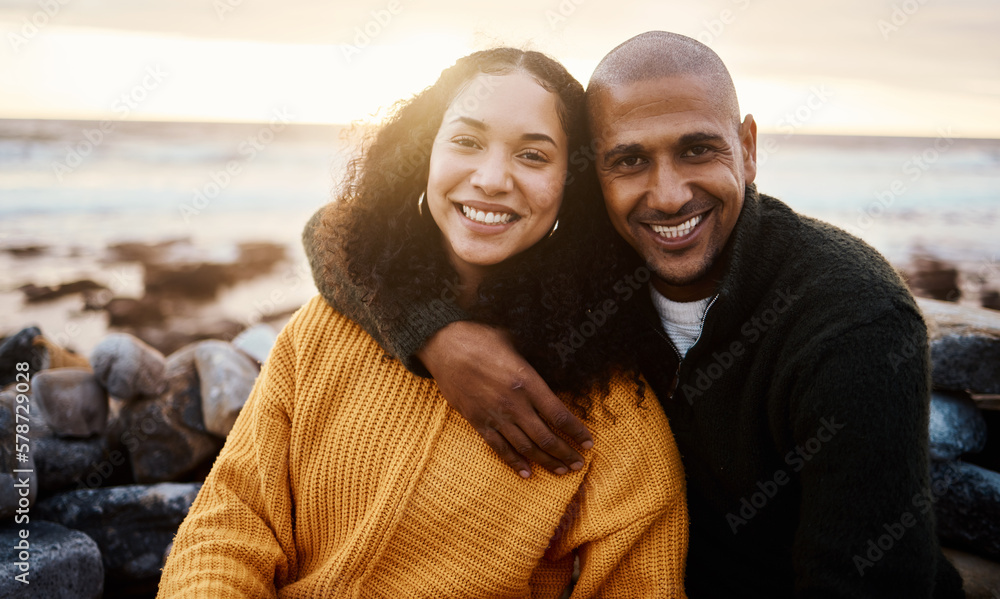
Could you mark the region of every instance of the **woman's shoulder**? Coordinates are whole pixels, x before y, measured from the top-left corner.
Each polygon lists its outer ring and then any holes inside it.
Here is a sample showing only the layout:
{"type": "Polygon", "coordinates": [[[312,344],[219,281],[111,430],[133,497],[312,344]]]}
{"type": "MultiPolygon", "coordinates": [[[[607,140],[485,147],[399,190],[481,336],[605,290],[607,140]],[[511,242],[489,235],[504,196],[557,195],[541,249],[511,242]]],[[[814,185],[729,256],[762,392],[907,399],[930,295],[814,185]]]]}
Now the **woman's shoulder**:
{"type": "Polygon", "coordinates": [[[359,325],[330,306],[318,293],[295,312],[279,334],[279,343],[283,344],[297,355],[302,355],[320,353],[324,354],[338,350],[356,351],[371,346],[377,347],[377,343],[359,325]]]}
{"type": "Polygon", "coordinates": [[[623,421],[642,421],[648,426],[660,426],[666,424],[666,418],[658,401],[650,386],[640,374],[632,370],[620,370],[613,373],[609,378],[606,389],[596,389],[591,392],[591,407],[586,419],[589,426],[620,426],[623,421]]]}

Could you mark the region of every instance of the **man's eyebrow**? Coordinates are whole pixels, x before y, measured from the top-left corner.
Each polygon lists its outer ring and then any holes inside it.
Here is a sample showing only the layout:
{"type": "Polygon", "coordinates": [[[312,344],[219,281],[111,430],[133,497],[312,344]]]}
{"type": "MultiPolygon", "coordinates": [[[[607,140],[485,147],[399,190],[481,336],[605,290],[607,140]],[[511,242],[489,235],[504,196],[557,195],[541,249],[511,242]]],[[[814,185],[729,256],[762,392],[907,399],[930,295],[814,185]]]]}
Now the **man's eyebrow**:
{"type": "Polygon", "coordinates": [[[721,135],[716,133],[702,132],[695,132],[682,135],[678,141],[678,145],[685,146],[697,143],[712,142],[717,142],[724,141],[724,137],[721,135]]]}
{"type": "MultiPolygon", "coordinates": [[[[675,143],[680,146],[687,146],[699,143],[713,142],[717,143],[725,140],[724,136],[716,133],[704,132],[693,132],[682,135],[675,143]]],[[[628,144],[619,144],[608,150],[603,156],[605,161],[609,161],[621,156],[631,154],[645,152],[645,147],[640,143],[630,143],[628,144]]]]}
{"type": "Polygon", "coordinates": [[[606,162],[623,155],[636,153],[640,153],[644,150],[644,146],[639,143],[632,143],[630,144],[618,144],[604,153],[603,158],[606,162]]]}

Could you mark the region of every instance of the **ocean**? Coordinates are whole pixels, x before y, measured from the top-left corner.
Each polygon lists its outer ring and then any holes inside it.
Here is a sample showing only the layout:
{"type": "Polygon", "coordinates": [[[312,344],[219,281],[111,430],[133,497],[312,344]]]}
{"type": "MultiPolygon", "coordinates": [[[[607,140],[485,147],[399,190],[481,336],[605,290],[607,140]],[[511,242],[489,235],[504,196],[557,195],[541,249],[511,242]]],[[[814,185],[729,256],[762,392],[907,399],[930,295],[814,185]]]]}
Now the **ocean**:
{"type": "MultiPolygon", "coordinates": [[[[110,122],[0,119],[0,335],[15,331],[31,321],[59,330],[81,316],[71,298],[45,306],[25,304],[18,288],[25,284],[55,285],[87,277],[107,286],[117,277],[116,293],[138,297],[142,292],[141,275],[131,266],[109,262],[107,245],[129,241],[153,242],[182,239],[205,260],[230,260],[238,242],[264,240],[287,245],[291,259],[269,280],[228,290],[217,302],[229,316],[244,319],[276,285],[286,290],[295,279],[295,293],[285,293],[283,309],[292,309],[314,293],[298,240],[304,222],[330,198],[351,150],[345,140],[350,128],[336,125],[110,122]]],[[[1000,140],[960,139],[943,130],[936,138],[901,138],[762,134],[758,141],[758,189],[781,199],[800,212],[838,225],[867,241],[902,269],[916,256],[934,257],[956,265],[963,274],[964,290],[1000,289],[1000,140]]],[[[86,349],[103,330],[99,321],[73,340],[86,349]]]]}

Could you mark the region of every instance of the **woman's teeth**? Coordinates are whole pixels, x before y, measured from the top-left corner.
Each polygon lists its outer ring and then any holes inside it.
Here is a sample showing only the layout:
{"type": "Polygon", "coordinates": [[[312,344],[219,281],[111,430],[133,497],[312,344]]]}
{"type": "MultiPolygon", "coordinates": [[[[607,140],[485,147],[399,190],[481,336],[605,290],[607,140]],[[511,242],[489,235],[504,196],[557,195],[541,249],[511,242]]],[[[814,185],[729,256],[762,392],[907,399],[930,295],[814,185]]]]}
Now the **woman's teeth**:
{"type": "Polygon", "coordinates": [[[473,221],[485,224],[505,224],[510,222],[514,219],[516,215],[511,213],[485,212],[477,210],[468,206],[462,205],[462,211],[465,216],[473,221]]]}
{"type": "Polygon", "coordinates": [[[692,231],[703,219],[703,215],[699,215],[676,226],[671,226],[649,225],[657,235],[668,238],[674,238],[686,235],[692,231]]]}

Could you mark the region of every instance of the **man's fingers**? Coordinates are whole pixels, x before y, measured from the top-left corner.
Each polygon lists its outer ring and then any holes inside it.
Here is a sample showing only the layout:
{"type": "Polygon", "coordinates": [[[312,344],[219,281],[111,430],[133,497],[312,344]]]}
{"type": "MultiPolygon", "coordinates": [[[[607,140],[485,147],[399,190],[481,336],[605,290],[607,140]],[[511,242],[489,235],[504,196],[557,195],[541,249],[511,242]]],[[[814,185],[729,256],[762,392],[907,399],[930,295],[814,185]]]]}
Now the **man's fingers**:
{"type": "Polygon", "coordinates": [[[531,473],[530,465],[520,454],[516,452],[507,440],[496,429],[488,427],[485,427],[476,429],[490,447],[506,464],[523,478],[529,478],[531,473]]]}
{"type": "MultiPolygon", "coordinates": [[[[568,436],[585,449],[593,448],[593,439],[585,425],[552,393],[542,379],[539,378],[526,386],[526,390],[535,409],[541,416],[557,430],[568,436]]],[[[541,446],[540,439],[529,430],[529,434],[534,441],[541,446]]],[[[579,459],[579,454],[571,450],[575,458],[579,459]]],[[[560,459],[564,459],[562,455],[557,455],[560,459]]]]}
{"type": "MultiPolygon", "coordinates": [[[[551,453],[539,448],[525,432],[515,424],[506,424],[499,427],[499,432],[504,436],[515,452],[536,463],[555,474],[561,475],[569,471],[568,463],[562,462],[551,453]]],[[[535,419],[539,425],[548,430],[536,414],[535,419]]]]}

